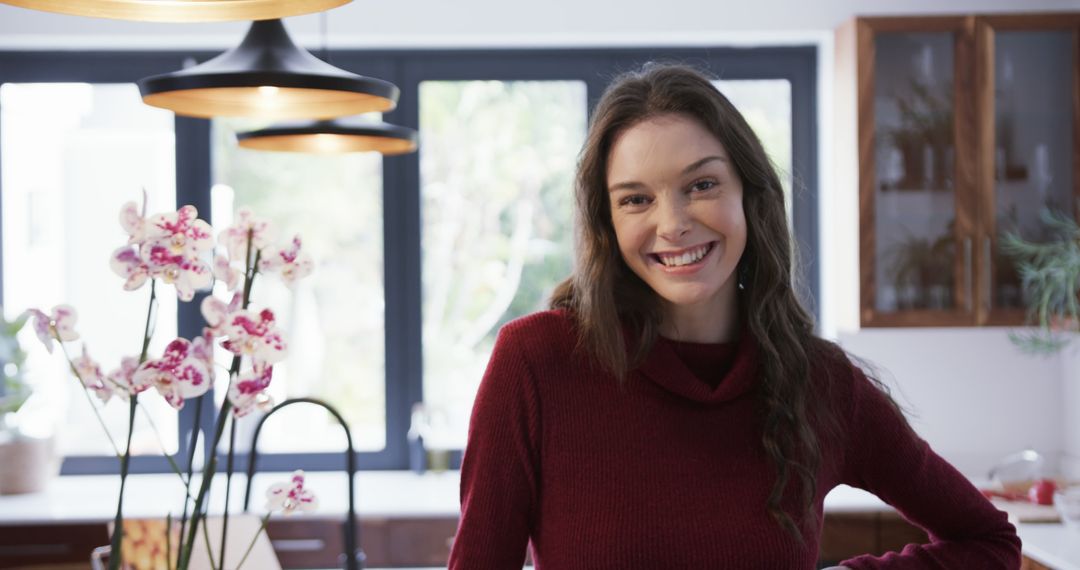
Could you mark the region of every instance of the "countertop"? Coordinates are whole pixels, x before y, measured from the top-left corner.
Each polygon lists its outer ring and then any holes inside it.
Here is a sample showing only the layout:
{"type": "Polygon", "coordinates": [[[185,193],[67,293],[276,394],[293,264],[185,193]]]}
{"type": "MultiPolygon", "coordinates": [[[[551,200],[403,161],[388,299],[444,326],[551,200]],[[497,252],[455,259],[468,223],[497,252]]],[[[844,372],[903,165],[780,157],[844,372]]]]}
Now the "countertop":
{"type": "Polygon", "coordinates": [[[1080,528],[1068,528],[1061,524],[1026,523],[1017,525],[1017,529],[1023,543],[1023,551],[1025,555],[1037,562],[1056,570],[1080,570],[1080,528]]]}
{"type": "MultiPolygon", "coordinates": [[[[456,517],[459,512],[459,471],[419,475],[404,471],[369,471],[357,473],[355,481],[357,514],[364,518],[456,517]]],[[[0,524],[29,524],[57,522],[90,522],[110,520],[114,514],[120,479],[114,475],[59,476],[41,493],[0,497],[0,524]]],[[[125,517],[164,517],[168,512],[180,513],[183,487],[178,476],[172,474],[130,475],[125,493],[125,517]]],[[[344,514],[347,508],[347,476],[341,472],[307,472],[306,487],[314,492],[319,501],[318,514],[344,514]]],[[[846,486],[839,486],[825,498],[825,509],[830,512],[892,511],[891,507],[870,493],[846,486]]],[[[251,511],[264,513],[265,491],[272,483],[288,481],[289,473],[256,474],[252,487],[251,511]]],[[[245,475],[234,475],[230,492],[230,512],[239,512],[243,501],[245,475]]],[[[210,512],[221,512],[224,504],[224,476],[218,474],[211,490],[210,512]]]]}
{"type": "MultiPolygon", "coordinates": [[[[459,473],[455,471],[420,475],[401,471],[369,471],[356,474],[356,509],[359,517],[368,519],[393,518],[456,517],[459,511],[459,473]]],[[[115,475],[59,476],[41,493],[0,497],[0,525],[28,525],[61,522],[95,522],[111,520],[120,481],[115,475]]],[[[1024,545],[1024,553],[1033,560],[1058,570],[1080,570],[1080,531],[1057,524],[1021,524],[1016,527],[1024,545]]],[[[132,518],[161,517],[170,512],[179,514],[184,490],[179,478],[174,474],[130,475],[125,496],[125,515],[132,518]]],[[[347,476],[341,472],[308,472],[306,485],[319,499],[318,515],[341,515],[347,510],[347,476]]],[[[827,495],[824,504],[826,512],[837,513],[866,512],[893,512],[891,507],[867,491],[840,485],[827,495]]],[[[252,487],[251,511],[264,513],[265,491],[273,483],[287,481],[290,473],[256,474],[252,487]]],[[[235,475],[230,493],[230,512],[239,512],[243,500],[245,475],[235,475]]],[[[218,474],[211,492],[211,512],[221,512],[224,501],[224,476],[218,474]]]]}

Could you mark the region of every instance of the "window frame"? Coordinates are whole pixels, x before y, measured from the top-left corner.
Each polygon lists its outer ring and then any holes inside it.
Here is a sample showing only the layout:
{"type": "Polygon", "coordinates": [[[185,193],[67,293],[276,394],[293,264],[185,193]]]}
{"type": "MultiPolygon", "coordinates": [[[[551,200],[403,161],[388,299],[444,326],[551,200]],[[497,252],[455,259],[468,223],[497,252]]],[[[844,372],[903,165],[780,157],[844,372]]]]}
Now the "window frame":
{"type": "MultiPolygon", "coordinates": [[[[795,280],[800,297],[815,316],[819,315],[820,266],[818,262],[817,49],[816,45],[743,48],[730,47],[580,48],[345,50],[330,52],[334,66],[396,83],[402,91],[397,108],[383,117],[386,121],[419,129],[419,84],[431,80],[574,80],[586,83],[589,118],[604,87],[620,72],[635,69],[647,61],[674,61],[699,66],[721,80],[784,79],[791,83],[792,125],[793,224],[800,273],[795,280]]],[[[423,400],[421,234],[422,228],[419,153],[393,157],[383,157],[383,250],[384,254],[386,447],[378,452],[357,452],[357,466],[365,470],[408,469],[408,431],[412,403],[423,400]]],[[[132,83],[145,76],[179,70],[187,60],[205,61],[219,52],[170,50],[157,52],[130,52],[0,51],[0,83],[53,82],[132,83]]],[[[205,220],[210,218],[211,156],[211,121],[176,117],[177,205],[194,204],[205,220]]],[[[260,470],[343,470],[345,465],[344,453],[282,454],[259,453],[260,470]]],[[[114,458],[105,456],[65,456],[61,474],[117,473],[119,468],[114,458]]],[[[179,335],[190,338],[199,334],[204,323],[197,307],[202,294],[193,301],[178,306],[179,335]]],[[[195,405],[188,405],[179,413],[179,463],[186,464],[187,442],[195,422],[195,405]]],[[[164,457],[132,457],[131,473],[169,472],[171,468],[164,457]]],[[[204,410],[200,422],[203,434],[214,432],[213,394],[200,400],[204,410]]],[[[236,454],[236,470],[246,469],[248,454],[236,454]]],[[[4,275],[0,274],[0,305],[2,297],[4,275]]],[[[460,450],[451,460],[459,465],[460,450]]]]}

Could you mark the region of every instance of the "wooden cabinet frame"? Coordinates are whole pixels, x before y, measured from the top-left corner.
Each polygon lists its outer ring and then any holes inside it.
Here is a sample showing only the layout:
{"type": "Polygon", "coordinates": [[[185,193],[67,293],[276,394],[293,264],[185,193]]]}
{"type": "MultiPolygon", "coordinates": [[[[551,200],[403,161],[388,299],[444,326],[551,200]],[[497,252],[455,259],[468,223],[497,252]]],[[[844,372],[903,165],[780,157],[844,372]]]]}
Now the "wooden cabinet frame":
{"type": "MultiPolygon", "coordinates": [[[[1080,12],[1031,15],[856,18],[843,26],[836,33],[836,129],[837,183],[843,186],[858,185],[859,204],[860,322],[865,327],[1023,325],[1024,311],[991,308],[992,250],[996,246],[994,190],[994,66],[993,35],[996,30],[1072,30],[1074,59],[1073,70],[1073,195],[1080,201],[1080,12]],[[929,309],[882,312],[875,310],[876,231],[874,90],[876,34],[895,32],[950,32],[954,34],[953,139],[955,143],[954,184],[955,212],[954,237],[957,247],[953,268],[953,293],[955,308],[938,310],[929,309]],[[857,164],[850,168],[843,161],[857,155],[857,164]]],[[[1075,213],[1080,220],[1080,207],[1075,213]]]]}
{"type": "MultiPolygon", "coordinates": [[[[977,160],[978,168],[977,182],[979,193],[977,237],[984,250],[995,247],[998,236],[996,229],[994,194],[994,155],[996,143],[994,129],[994,64],[995,54],[994,37],[996,31],[1032,31],[1071,30],[1073,59],[1072,76],[1072,132],[1073,154],[1072,162],[1074,217],[1080,221],[1080,207],[1077,203],[1080,198],[1080,13],[1065,14],[1034,14],[981,16],[976,18],[976,49],[979,59],[975,68],[978,118],[977,123],[985,130],[979,135],[977,160]]],[[[992,307],[989,297],[990,275],[991,268],[983,254],[979,256],[983,265],[976,266],[981,277],[977,297],[976,325],[1005,326],[1025,324],[1025,311],[1016,309],[1010,310],[992,307]]]]}

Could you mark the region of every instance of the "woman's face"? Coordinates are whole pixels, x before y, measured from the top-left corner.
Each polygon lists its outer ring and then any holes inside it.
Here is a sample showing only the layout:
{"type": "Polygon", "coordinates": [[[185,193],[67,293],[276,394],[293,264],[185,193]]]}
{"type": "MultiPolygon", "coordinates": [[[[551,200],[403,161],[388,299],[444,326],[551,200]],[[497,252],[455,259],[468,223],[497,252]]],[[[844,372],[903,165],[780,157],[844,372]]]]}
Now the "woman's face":
{"type": "Polygon", "coordinates": [[[695,119],[683,115],[667,114],[643,121],[625,131],[615,139],[608,158],[607,178],[612,218],[620,252],[627,265],[664,300],[669,308],[715,311],[733,306],[738,279],[733,276],[746,244],[746,220],[744,215],[742,183],[724,146],[695,119]]]}

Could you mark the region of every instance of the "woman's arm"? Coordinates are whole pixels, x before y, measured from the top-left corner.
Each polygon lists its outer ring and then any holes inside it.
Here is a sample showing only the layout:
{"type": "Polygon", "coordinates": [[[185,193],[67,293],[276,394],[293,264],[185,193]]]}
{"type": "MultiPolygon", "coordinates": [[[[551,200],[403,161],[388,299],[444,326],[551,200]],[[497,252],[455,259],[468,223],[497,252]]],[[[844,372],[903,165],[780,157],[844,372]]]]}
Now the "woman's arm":
{"type": "Polygon", "coordinates": [[[520,570],[524,564],[538,491],[539,402],[534,383],[519,338],[524,332],[510,324],[500,332],[476,398],[471,418],[468,440],[461,471],[461,517],[449,560],[449,570],[520,570]]]}
{"type": "Polygon", "coordinates": [[[870,491],[894,507],[908,520],[926,530],[930,538],[928,544],[909,544],[899,553],[891,552],[879,557],[867,555],[843,561],[843,565],[854,570],[872,569],[941,568],[1017,569],[1021,566],[1020,541],[1004,513],[998,510],[960,473],[932,450],[928,444],[914,433],[903,416],[879,390],[856,367],[854,371],[853,404],[845,462],[844,483],[870,491]]]}

